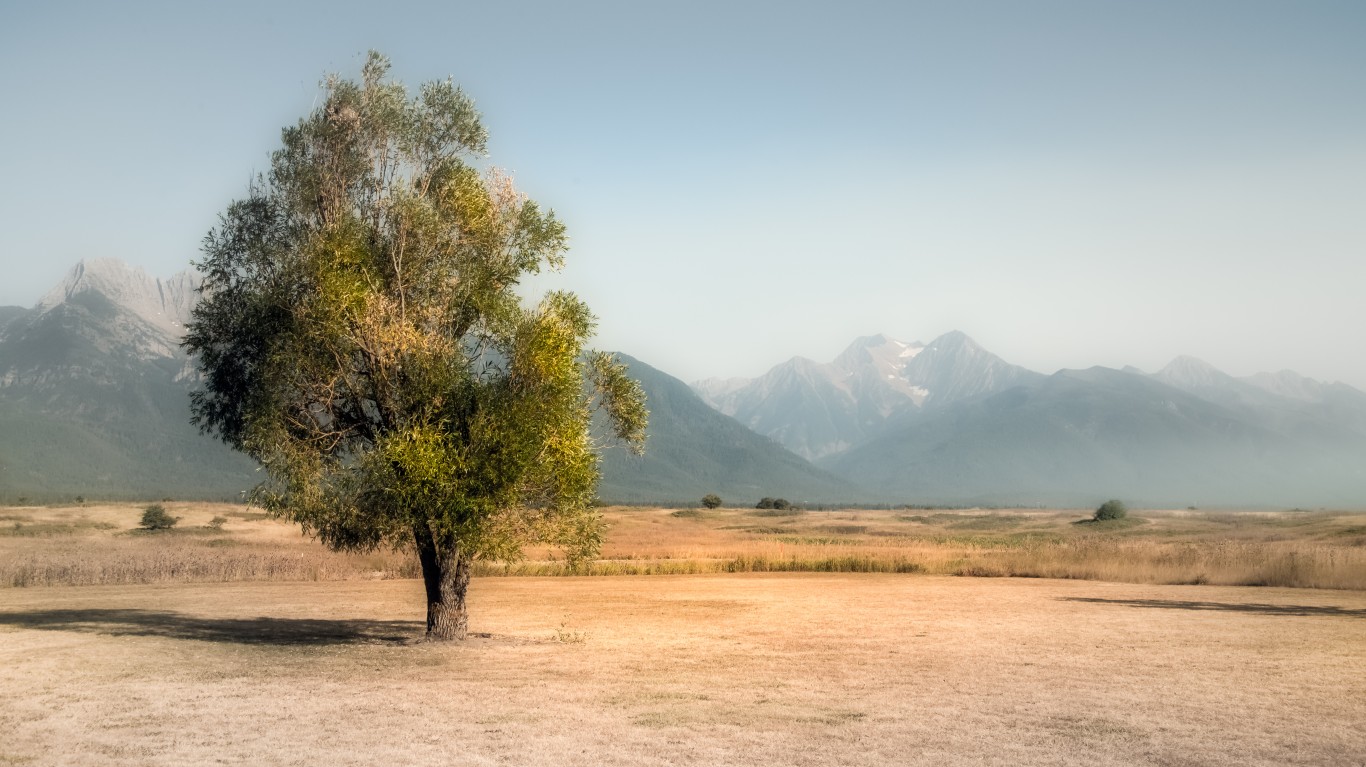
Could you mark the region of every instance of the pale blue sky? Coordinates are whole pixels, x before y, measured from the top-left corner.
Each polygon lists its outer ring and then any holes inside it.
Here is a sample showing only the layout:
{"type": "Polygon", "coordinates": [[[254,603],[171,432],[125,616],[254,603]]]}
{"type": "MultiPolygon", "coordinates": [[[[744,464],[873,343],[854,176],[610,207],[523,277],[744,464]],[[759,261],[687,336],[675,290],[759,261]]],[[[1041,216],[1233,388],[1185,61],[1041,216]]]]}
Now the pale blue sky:
{"type": "Polygon", "coordinates": [[[396,76],[410,84],[451,75],[476,99],[491,132],[490,161],[514,171],[521,187],[566,219],[575,246],[564,274],[536,284],[580,291],[601,317],[599,346],[627,352],[685,379],[755,374],[796,353],[826,361],[857,335],[881,332],[910,341],[960,328],[1006,359],[1042,371],[1096,364],[1158,368],[1176,354],[1197,355],[1236,375],[1281,368],[1366,386],[1366,2],[645,3],[22,3],[0,0],[0,304],[33,304],[79,257],[116,255],[162,277],[185,267],[220,210],[265,166],[282,128],[310,109],[325,71],[354,75],[369,47],[390,55],[396,76]]]}

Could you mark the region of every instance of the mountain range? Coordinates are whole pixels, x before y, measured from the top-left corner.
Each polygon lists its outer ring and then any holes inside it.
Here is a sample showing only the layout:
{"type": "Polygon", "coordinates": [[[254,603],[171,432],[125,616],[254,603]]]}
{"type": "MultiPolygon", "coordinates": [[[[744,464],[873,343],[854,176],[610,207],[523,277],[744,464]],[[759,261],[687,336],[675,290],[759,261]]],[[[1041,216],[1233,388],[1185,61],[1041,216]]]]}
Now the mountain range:
{"type": "Polygon", "coordinates": [[[187,394],[194,381],[193,369],[178,344],[196,297],[197,276],[187,271],[163,282],[111,259],[82,261],[32,309],[0,311],[0,366],[0,498],[68,498],[76,494],[104,498],[192,497],[217,499],[234,498],[253,484],[254,463],[201,434],[190,424],[187,394]]]}
{"type": "Polygon", "coordinates": [[[1102,497],[1119,496],[1154,504],[1362,505],[1366,494],[1366,393],[1341,383],[1325,384],[1288,371],[1235,378],[1196,358],[1181,356],[1152,375],[1135,368],[1070,370],[1044,375],[1007,363],[958,331],[923,344],[873,336],[858,339],[829,364],[794,357],[755,379],[703,380],[692,386],[711,405],[878,498],[930,503],[1025,504],[1089,504],[1102,497]]]}
{"type": "MultiPolygon", "coordinates": [[[[604,451],[599,496],[621,502],[690,502],[711,491],[736,504],[774,495],[809,502],[1089,505],[1112,496],[1149,505],[1364,505],[1366,496],[1366,394],[1345,384],[1318,382],[1287,371],[1234,378],[1195,358],[1181,357],[1151,375],[1135,368],[1064,370],[1048,376],[1004,361],[958,331],[924,342],[902,342],[879,334],[858,339],[829,364],[796,357],[753,379],[710,379],[689,385],[637,359],[620,354],[646,392],[651,418],[645,457],[610,447],[604,451]]],[[[256,482],[254,463],[197,431],[189,422],[188,396],[198,377],[179,346],[200,282],[191,271],[161,281],[115,260],[86,260],[32,308],[0,307],[0,498],[236,498],[256,482]]]]}
{"type": "Polygon", "coordinates": [[[842,453],[877,436],[886,428],[922,411],[948,406],[966,399],[1037,381],[1041,375],[1008,363],[977,345],[965,334],[954,331],[933,340],[930,344],[901,342],[881,335],[859,338],[831,363],[822,364],[797,356],[755,379],[710,379],[694,383],[694,390],[715,408],[812,461],[842,453]]]}
{"type": "MultiPolygon", "coordinates": [[[[192,364],[178,345],[197,296],[198,276],[188,271],[160,281],[115,259],[83,260],[33,308],[0,307],[0,500],[74,498],[238,498],[257,482],[254,463],[191,426],[187,395],[198,382],[192,364]]],[[[636,458],[620,447],[604,449],[599,495],[608,502],[694,501],[710,491],[741,502],[785,494],[811,501],[867,500],[853,485],[824,471],[705,405],[684,383],[624,354],[632,374],[643,383],[651,412],[647,455],[636,458]]]]}

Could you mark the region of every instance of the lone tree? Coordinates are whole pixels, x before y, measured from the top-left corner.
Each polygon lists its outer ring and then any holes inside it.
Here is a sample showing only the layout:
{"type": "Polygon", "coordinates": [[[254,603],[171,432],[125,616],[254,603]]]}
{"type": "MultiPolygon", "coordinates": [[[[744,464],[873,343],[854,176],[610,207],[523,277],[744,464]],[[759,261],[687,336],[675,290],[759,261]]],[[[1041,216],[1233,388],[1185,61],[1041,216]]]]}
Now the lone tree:
{"type": "Polygon", "coordinates": [[[590,425],[594,411],[602,411],[612,436],[641,451],[647,417],[642,389],[612,356],[584,350],[596,319],[574,294],[552,291],[534,308],[524,307],[515,289],[523,276],[561,266],[568,244],[563,223],[516,191],[507,175],[470,164],[485,154],[486,133],[472,101],[448,80],[425,83],[414,97],[387,76],[388,60],[372,51],[358,82],[330,76],[321,106],[283,133],[268,172],[251,185],[246,198],[232,203],[203,242],[203,299],[195,309],[185,342],[203,374],[204,387],[192,394],[193,421],[263,464],[266,476],[253,500],[340,551],[412,546],[419,557],[426,589],[428,639],[464,639],[467,633],[466,591],[475,559],[515,560],[529,543],[560,546],[572,563],[595,554],[601,543],[601,518],[592,506],[599,465],[590,425]]]}
{"type": "Polygon", "coordinates": [[[1092,518],[1093,521],[1107,521],[1125,518],[1127,515],[1127,507],[1123,502],[1117,499],[1111,499],[1100,505],[1095,511],[1092,518]]]}
{"type": "Polygon", "coordinates": [[[700,503],[707,509],[715,509],[721,506],[723,502],[719,495],[714,493],[710,493],[703,496],[700,503]]]}
{"type": "Polygon", "coordinates": [[[157,503],[145,507],[140,519],[140,527],[150,531],[155,531],[171,529],[177,524],[180,518],[172,516],[161,504],[157,503]]]}

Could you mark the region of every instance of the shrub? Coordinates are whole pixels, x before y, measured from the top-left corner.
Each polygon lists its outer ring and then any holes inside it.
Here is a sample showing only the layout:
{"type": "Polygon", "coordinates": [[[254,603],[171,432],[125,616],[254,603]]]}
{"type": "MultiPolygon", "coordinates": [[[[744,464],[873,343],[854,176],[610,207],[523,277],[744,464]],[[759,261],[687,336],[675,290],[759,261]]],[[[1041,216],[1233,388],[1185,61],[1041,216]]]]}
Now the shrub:
{"type": "Polygon", "coordinates": [[[791,508],[790,502],[782,498],[773,499],[773,508],[777,510],[786,510],[791,508]]]}
{"type": "Polygon", "coordinates": [[[722,505],[722,499],[717,494],[709,493],[701,498],[701,504],[708,509],[716,509],[722,505]]]}
{"type": "Polygon", "coordinates": [[[170,529],[179,521],[178,517],[171,516],[160,503],[155,503],[146,507],[143,512],[140,527],[151,531],[170,529]]]}
{"type": "Polygon", "coordinates": [[[1107,501],[1097,508],[1093,516],[1093,521],[1104,521],[1121,519],[1127,517],[1127,508],[1122,501],[1116,499],[1112,499],[1107,501]]]}
{"type": "Polygon", "coordinates": [[[208,528],[216,531],[220,531],[225,523],[228,521],[226,517],[220,516],[214,516],[207,524],[208,528]]]}
{"type": "Polygon", "coordinates": [[[756,505],[755,509],[775,509],[775,499],[768,497],[763,497],[756,505]]]}

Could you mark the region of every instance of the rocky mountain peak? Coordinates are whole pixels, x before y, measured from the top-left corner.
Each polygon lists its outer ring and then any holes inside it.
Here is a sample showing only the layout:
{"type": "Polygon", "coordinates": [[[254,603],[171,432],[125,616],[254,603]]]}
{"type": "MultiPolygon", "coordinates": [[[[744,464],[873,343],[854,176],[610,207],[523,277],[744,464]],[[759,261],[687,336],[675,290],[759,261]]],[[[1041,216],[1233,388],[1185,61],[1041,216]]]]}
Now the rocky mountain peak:
{"type": "Polygon", "coordinates": [[[1187,355],[1179,355],[1153,376],[1153,377],[1165,383],[1185,389],[1227,385],[1233,379],[1229,376],[1203,360],[1187,355]]]}
{"type": "Polygon", "coordinates": [[[112,258],[95,258],[81,260],[35,307],[40,315],[83,293],[97,293],[151,325],[177,338],[183,335],[193,307],[198,299],[197,289],[203,280],[197,272],[185,270],[164,280],[152,277],[141,269],[112,258]]]}
{"type": "Polygon", "coordinates": [[[964,398],[1000,391],[1016,385],[1034,382],[1043,378],[1039,374],[1009,363],[983,348],[962,331],[951,331],[934,339],[906,365],[903,374],[907,381],[928,393],[925,402],[942,405],[964,398]]]}
{"type": "Polygon", "coordinates": [[[1262,390],[1281,397],[1306,402],[1322,402],[1327,385],[1289,370],[1282,370],[1276,373],[1266,372],[1257,373],[1241,380],[1262,390]]]}
{"type": "Polygon", "coordinates": [[[924,348],[924,344],[917,342],[905,342],[894,339],[882,334],[858,338],[839,355],[831,364],[835,369],[848,373],[856,373],[871,366],[883,375],[897,374],[915,356],[924,348]]]}

